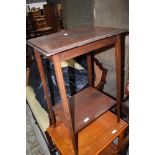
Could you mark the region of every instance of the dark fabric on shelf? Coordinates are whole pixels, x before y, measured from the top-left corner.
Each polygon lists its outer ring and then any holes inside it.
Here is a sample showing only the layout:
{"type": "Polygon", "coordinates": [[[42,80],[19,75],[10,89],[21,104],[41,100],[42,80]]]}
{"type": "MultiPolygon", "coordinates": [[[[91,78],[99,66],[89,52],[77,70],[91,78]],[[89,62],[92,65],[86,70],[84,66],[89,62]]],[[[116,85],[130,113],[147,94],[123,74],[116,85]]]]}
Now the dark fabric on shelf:
{"type": "MultiPolygon", "coordinates": [[[[88,86],[88,72],[86,69],[82,70],[78,70],[74,68],[70,67],[63,67],[62,70],[65,83],[66,93],[67,91],[67,97],[70,97],[76,93],[80,91],[88,86]]],[[[45,58],[42,59],[42,60],[44,68],[46,79],[49,90],[49,95],[51,99],[52,104],[60,103],[61,101],[56,78],[55,74],[54,67],[53,63],[49,61],[45,58]]],[[[40,77],[37,64],[35,60],[34,60],[30,67],[29,84],[33,89],[34,90],[36,99],[37,99],[43,108],[47,111],[47,107],[46,100],[44,95],[43,88],[40,77]]],[[[86,64],[86,61],[84,59],[86,58],[85,57],[81,58],[81,62],[84,64],[84,61],[86,64]]],[[[77,61],[80,62],[80,60],[77,61]]],[[[86,65],[85,63],[85,67],[86,65]]]]}

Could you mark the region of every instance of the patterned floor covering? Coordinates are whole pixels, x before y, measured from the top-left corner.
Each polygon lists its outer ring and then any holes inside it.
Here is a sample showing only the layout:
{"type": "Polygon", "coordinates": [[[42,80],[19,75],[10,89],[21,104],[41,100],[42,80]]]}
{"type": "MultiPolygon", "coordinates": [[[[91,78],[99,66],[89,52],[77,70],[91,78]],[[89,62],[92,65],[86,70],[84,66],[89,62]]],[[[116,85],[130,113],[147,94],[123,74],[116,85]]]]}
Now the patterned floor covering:
{"type": "MultiPolygon", "coordinates": [[[[26,108],[26,155],[50,155],[50,154],[47,147],[46,143],[39,129],[35,123],[34,119],[33,118],[32,114],[28,106],[26,108]]],[[[129,153],[128,150],[126,155],[130,154],[129,153]]],[[[58,155],[58,153],[55,154],[58,155]]]]}
{"type": "Polygon", "coordinates": [[[50,154],[47,147],[45,142],[36,124],[35,123],[30,110],[28,106],[26,108],[26,155],[50,155],[50,154]]]}

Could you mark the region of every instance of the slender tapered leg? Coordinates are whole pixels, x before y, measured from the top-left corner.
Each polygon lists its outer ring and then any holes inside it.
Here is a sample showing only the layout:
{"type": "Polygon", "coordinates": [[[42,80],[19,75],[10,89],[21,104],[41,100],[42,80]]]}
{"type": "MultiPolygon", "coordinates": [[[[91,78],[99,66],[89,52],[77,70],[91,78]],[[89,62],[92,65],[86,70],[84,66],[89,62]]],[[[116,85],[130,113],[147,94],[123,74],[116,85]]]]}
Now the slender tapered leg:
{"type": "Polygon", "coordinates": [[[92,72],[93,68],[92,63],[92,58],[91,53],[88,53],[87,55],[87,59],[88,71],[89,85],[90,86],[94,85],[93,84],[92,72]]]}
{"type": "Polygon", "coordinates": [[[117,35],[117,39],[115,45],[115,62],[116,66],[115,64],[116,68],[116,91],[117,107],[117,122],[121,121],[120,120],[120,113],[121,99],[121,95],[122,91],[121,86],[121,66],[122,68],[121,59],[121,36],[119,35],[117,35]]]}
{"type": "Polygon", "coordinates": [[[122,131],[118,137],[118,144],[117,147],[119,151],[121,148],[122,143],[124,139],[125,131],[124,129],[123,133],[122,131]]]}
{"type": "Polygon", "coordinates": [[[51,122],[54,127],[56,123],[56,120],[55,115],[53,110],[51,101],[49,96],[48,89],[46,82],[45,74],[44,71],[41,58],[39,52],[38,53],[35,49],[34,51],[35,55],[39,71],[42,83],[45,96],[47,103],[48,110],[49,114],[50,124],[51,122]]]}
{"type": "MultiPolygon", "coordinates": [[[[69,105],[66,93],[65,85],[63,76],[61,66],[61,62],[59,56],[60,55],[54,55],[52,58],[54,65],[55,72],[57,81],[60,94],[61,98],[62,105],[63,107],[66,120],[67,125],[69,130],[73,145],[75,155],[78,155],[78,135],[74,133],[74,127],[73,129],[74,123],[74,122],[72,122],[71,114],[70,112],[69,105]]],[[[74,119],[72,120],[74,121],[74,119]]]]}

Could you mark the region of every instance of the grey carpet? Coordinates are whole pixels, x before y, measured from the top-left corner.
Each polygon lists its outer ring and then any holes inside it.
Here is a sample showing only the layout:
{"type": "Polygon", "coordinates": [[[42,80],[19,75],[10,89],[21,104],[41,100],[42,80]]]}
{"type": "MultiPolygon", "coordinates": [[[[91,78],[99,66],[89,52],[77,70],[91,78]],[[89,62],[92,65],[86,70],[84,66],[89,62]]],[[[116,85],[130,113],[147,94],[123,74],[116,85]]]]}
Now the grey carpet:
{"type": "Polygon", "coordinates": [[[37,125],[36,125],[31,112],[28,106],[26,106],[26,155],[50,155],[50,154],[47,147],[46,143],[37,125]]]}

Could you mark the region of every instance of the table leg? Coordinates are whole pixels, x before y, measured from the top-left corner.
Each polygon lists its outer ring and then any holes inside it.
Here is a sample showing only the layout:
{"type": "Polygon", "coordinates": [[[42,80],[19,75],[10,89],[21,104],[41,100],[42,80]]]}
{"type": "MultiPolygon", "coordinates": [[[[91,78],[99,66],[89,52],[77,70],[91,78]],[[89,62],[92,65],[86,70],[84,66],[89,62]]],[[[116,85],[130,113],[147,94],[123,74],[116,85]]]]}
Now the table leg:
{"type": "Polygon", "coordinates": [[[119,35],[117,35],[117,39],[115,45],[115,62],[116,66],[115,64],[116,68],[116,91],[117,107],[117,122],[121,121],[120,120],[120,113],[121,97],[121,92],[122,94],[121,85],[121,81],[122,83],[121,78],[121,66],[122,68],[121,59],[121,36],[119,35]]]}
{"type": "Polygon", "coordinates": [[[125,131],[124,129],[123,133],[122,131],[118,137],[118,142],[117,147],[118,149],[116,150],[120,150],[121,148],[122,143],[124,139],[125,131]]]}
{"type": "Polygon", "coordinates": [[[44,92],[47,103],[48,110],[49,114],[50,124],[51,126],[51,122],[55,127],[56,121],[55,115],[53,110],[51,101],[49,96],[48,89],[46,82],[45,74],[44,71],[41,58],[40,54],[35,49],[34,51],[35,55],[39,71],[41,80],[42,82],[44,92]]]}
{"type": "Polygon", "coordinates": [[[73,118],[71,118],[71,114],[70,112],[69,105],[66,93],[65,85],[62,71],[61,67],[61,63],[59,55],[54,55],[52,58],[54,65],[55,72],[57,81],[60,94],[61,98],[62,105],[63,107],[66,120],[67,124],[70,134],[72,141],[75,154],[76,155],[78,155],[78,135],[74,134],[74,128],[73,130],[74,123],[74,117],[72,116],[73,118]]]}
{"type": "Polygon", "coordinates": [[[87,59],[88,71],[89,85],[90,86],[94,85],[93,84],[92,72],[93,68],[92,63],[92,57],[91,53],[88,53],[87,55],[87,59]]]}

